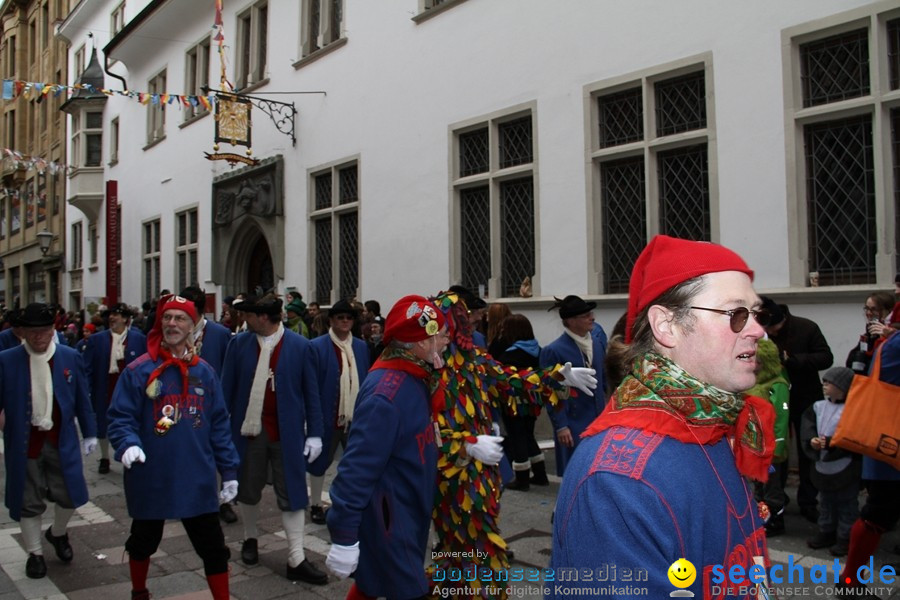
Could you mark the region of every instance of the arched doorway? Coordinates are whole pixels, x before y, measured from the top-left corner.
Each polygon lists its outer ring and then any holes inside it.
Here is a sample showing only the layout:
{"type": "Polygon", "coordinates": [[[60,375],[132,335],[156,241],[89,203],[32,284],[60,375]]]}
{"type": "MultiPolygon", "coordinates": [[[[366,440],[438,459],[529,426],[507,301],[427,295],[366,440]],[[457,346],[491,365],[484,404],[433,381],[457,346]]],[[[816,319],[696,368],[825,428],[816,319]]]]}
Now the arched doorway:
{"type": "Polygon", "coordinates": [[[269,290],[275,286],[274,272],[272,257],[267,243],[264,237],[260,234],[251,252],[248,264],[247,277],[248,289],[251,293],[258,287],[265,291],[269,290]]]}

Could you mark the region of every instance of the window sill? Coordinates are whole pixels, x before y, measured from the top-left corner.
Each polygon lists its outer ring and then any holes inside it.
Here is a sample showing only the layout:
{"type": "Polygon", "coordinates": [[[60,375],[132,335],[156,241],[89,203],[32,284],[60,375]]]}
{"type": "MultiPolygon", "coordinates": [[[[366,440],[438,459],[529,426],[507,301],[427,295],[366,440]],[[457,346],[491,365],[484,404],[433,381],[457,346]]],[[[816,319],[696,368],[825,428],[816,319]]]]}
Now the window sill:
{"type": "Polygon", "coordinates": [[[179,129],[183,129],[209,115],[210,111],[205,109],[201,112],[184,120],[183,122],[178,125],[179,129]]]}
{"type": "Polygon", "coordinates": [[[75,177],[83,173],[103,173],[103,166],[93,166],[89,167],[85,166],[80,167],[74,167],[69,170],[68,176],[71,178],[75,177]]]}
{"type": "Polygon", "coordinates": [[[92,265],[87,269],[91,272],[97,272],[99,268],[98,265],[94,264],[95,265],[92,265]]]}
{"type": "Polygon", "coordinates": [[[118,159],[116,158],[114,159],[112,159],[109,161],[107,166],[112,167],[117,165],[118,163],[118,159]]]}
{"type": "Polygon", "coordinates": [[[142,148],[144,151],[148,150],[157,145],[161,143],[166,139],[165,135],[162,136],[152,141],[147,144],[142,148]]]}
{"type": "Polygon", "coordinates": [[[433,8],[428,9],[412,17],[412,19],[416,24],[420,24],[456,6],[466,1],[464,0],[447,0],[447,1],[433,8]]]}
{"type": "Polygon", "coordinates": [[[72,268],[67,271],[71,274],[82,274],[83,272],[83,267],[78,267],[76,268],[72,268]]]}
{"type": "Polygon", "coordinates": [[[250,84],[242,88],[235,89],[234,92],[236,94],[247,94],[264,86],[268,84],[270,81],[268,77],[267,77],[255,82],[250,84]]]}
{"type": "Polygon", "coordinates": [[[293,63],[292,65],[295,69],[299,69],[307,65],[312,63],[344,46],[348,44],[348,38],[343,37],[313,52],[293,63]]]}

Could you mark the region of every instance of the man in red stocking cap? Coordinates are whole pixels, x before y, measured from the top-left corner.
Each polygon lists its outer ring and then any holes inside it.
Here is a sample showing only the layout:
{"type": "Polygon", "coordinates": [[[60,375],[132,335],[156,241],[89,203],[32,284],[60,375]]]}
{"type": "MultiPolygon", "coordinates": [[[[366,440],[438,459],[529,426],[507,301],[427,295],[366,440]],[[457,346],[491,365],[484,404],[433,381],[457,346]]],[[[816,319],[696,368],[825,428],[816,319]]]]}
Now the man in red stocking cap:
{"type": "MultiPolygon", "coordinates": [[[[566,471],[556,506],[551,563],[551,569],[592,569],[603,564],[649,572],[648,597],[661,598],[674,589],[667,572],[688,573],[683,587],[695,597],[711,598],[716,584],[730,597],[757,598],[753,584],[713,581],[713,565],[723,565],[726,575],[734,565],[748,569],[767,560],[763,509],[755,503],[746,477],[765,482],[774,447],[774,410],[768,401],[742,394],[755,384],[755,349],[769,318],[752,286],[753,273],[741,257],[720,245],[661,236],[656,236],[637,258],[630,282],[625,343],[630,344],[624,378],[600,416],[589,426],[566,471]],[[693,567],[680,570],[679,558],[690,562],[693,567]]],[[[559,591],[546,596],[557,599],[559,591]]]]}
{"type": "Polygon", "coordinates": [[[190,339],[198,315],[193,302],[178,296],[164,296],[158,303],[157,318],[148,336],[148,352],[127,366],[118,381],[109,410],[109,439],[126,470],[124,480],[127,505],[132,520],[131,533],[126,543],[132,582],[132,598],[144,600],[150,597],[146,583],[150,558],[158,549],[166,519],[180,519],[197,553],[203,561],[204,569],[214,600],[229,599],[228,562],[231,553],[226,546],[218,515],[219,500],[230,501],[237,495],[238,456],[231,440],[230,423],[219,380],[212,368],[195,354],[190,339]],[[217,470],[224,482],[220,494],[216,475],[217,470]]]}
{"type": "Polygon", "coordinates": [[[438,452],[431,412],[432,372],[442,364],[440,355],[448,341],[443,315],[430,301],[420,296],[406,296],[396,303],[387,317],[384,339],[387,347],[360,388],[347,448],[330,491],[333,506],[326,515],[333,544],[325,565],[341,578],[356,572],[356,582],[347,596],[347,600],[362,600],[383,596],[391,600],[411,600],[425,597],[429,590],[422,561],[427,547],[438,452]]]}

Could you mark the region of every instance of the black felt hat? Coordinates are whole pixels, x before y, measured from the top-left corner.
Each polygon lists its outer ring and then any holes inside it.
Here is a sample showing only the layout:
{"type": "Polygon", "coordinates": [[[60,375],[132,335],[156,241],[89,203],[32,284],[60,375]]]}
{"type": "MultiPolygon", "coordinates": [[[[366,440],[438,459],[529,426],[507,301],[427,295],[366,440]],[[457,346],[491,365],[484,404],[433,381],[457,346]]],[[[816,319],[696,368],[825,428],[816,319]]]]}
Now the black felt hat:
{"type": "Polygon", "coordinates": [[[43,303],[31,303],[19,312],[14,324],[19,327],[46,327],[54,324],[55,320],[55,310],[50,306],[43,303]]]}
{"type": "Polygon", "coordinates": [[[476,295],[469,289],[461,285],[452,285],[448,291],[456,293],[459,298],[465,303],[468,310],[474,310],[483,309],[487,307],[486,301],[476,295]]]}
{"type": "Polygon", "coordinates": [[[329,309],[328,314],[329,318],[331,318],[343,314],[348,314],[355,318],[358,314],[358,312],[349,301],[343,299],[338,301],[329,309]]]}
{"type": "Polygon", "coordinates": [[[111,314],[118,314],[126,318],[130,318],[134,317],[134,313],[128,305],[120,302],[112,305],[102,312],[102,317],[107,318],[111,314]]]}
{"type": "Polygon", "coordinates": [[[246,298],[241,302],[233,305],[238,311],[256,314],[275,315],[281,314],[283,305],[282,300],[272,295],[267,295],[262,297],[250,296],[246,298]]]}
{"type": "Polygon", "coordinates": [[[575,295],[569,295],[561,300],[554,297],[555,302],[551,309],[558,308],[561,319],[566,319],[578,316],[589,312],[595,309],[597,305],[596,302],[586,302],[581,298],[575,295]]]}

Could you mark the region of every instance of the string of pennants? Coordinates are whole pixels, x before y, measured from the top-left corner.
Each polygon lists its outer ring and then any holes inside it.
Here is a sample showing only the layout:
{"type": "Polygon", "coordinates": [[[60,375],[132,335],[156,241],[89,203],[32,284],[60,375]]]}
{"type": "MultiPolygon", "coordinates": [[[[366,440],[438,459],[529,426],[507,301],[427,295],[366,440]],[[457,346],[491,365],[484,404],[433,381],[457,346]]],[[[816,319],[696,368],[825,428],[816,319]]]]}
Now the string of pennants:
{"type": "Polygon", "coordinates": [[[216,94],[202,95],[184,95],[164,93],[154,94],[130,90],[121,91],[102,88],[97,88],[90,84],[76,84],[71,86],[53,83],[49,84],[19,80],[3,79],[0,89],[0,100],[15,100],[21,98],[28,100],[40,100],[49,95],[57,97],[64,93],[72,94],[80,90],[86,90],[93,93],[99,93],[109,96],[118,96],[136,100],[143,105],[174,105],[188,107],[196,107],[201,106],[209,111],[217,101],[216,94]]]}
{"type": "Polygon", "coordinates": [[[15,168],[25,167],[28,170],[34,169],[39,173],[49,172],[50,174],[55,175],[60,172],[65,172],[69,167],[68,165],[48,160],[44,158],[34,156],[26,155],[21,152],[7,148],[0,148],[0,163],[9,160],[15,168]]]}

